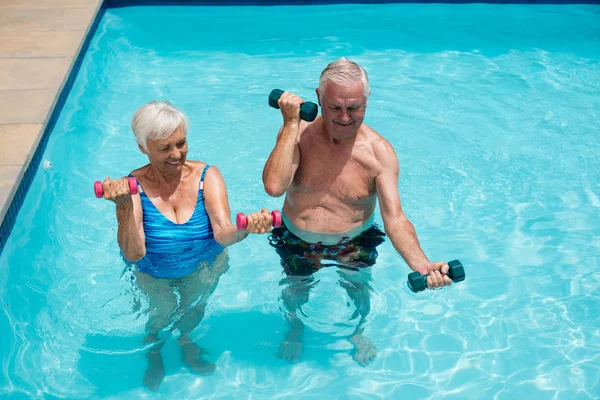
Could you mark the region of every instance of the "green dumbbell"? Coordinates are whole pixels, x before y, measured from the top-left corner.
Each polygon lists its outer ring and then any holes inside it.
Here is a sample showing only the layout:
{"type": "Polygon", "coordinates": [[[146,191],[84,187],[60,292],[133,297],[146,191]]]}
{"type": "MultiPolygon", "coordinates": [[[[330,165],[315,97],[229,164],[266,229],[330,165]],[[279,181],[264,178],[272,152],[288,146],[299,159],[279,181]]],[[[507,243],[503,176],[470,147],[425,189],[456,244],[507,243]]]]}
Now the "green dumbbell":
{"type": "MultiPolygon", "coordinates": [[[[316,118],[318,111],[318,107],[315,103],[309,102],[304,102],[300,107],[300,118],[308,122],[312,122],[316,118]]],[[[270,94],[268,102],[270,106],[274,108],[279,109],[278,101],[280,97],[284,91],[277,89],[273,89],[270,94]]]]}
{"type": "MultiPolygon", "coordinates": [[[[410,290],[416,293],[427,289],[427,278],[430,274],[422,275],[416,271],[409,274],[407,283],[410,290]]],[[[459,260],[455,260],[448,262],[449,268],[447,275],[454,283],[463,281],[465,278],[465,272],[463,266],[459,260]]]]}

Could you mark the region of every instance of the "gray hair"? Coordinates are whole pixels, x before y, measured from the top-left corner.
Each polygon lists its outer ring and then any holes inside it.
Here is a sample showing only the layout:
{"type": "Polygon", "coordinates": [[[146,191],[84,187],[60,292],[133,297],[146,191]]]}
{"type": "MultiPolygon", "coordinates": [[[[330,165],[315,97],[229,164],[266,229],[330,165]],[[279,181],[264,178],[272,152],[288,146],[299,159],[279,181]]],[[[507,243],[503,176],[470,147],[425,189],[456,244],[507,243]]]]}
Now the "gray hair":
{"type": "Polygon", "coordinates": [[[189,121],[187,117],[183,112],[166,101],[157,101],[155,100],[137,109],[134,115],[131,123],[131,127],[135,135],[137,143],[147,150],[147,144],[148,140],[154,140],[165,139],[172,135],[180,126],[184,134],[187,133],[189,126],[189,121]]]}
{"type": "Polygon", "coordinates": [[[368,76],[365,70],[358,64],[343,57],[327,65],[321,74],[319,84],[319,89],[320,93],[324,93],[326,84],[330,82],[340,85],[348,85],[360,80],[363,86],[364,95],[367,100],[371,92],[368,76]]]}

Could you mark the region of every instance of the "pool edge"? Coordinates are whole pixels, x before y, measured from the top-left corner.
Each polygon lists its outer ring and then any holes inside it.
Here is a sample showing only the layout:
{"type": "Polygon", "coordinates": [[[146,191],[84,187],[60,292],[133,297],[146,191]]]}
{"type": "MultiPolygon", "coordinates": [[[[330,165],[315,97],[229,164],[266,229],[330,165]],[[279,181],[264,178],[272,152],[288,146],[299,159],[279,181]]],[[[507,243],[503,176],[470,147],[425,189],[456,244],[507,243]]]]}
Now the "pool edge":
{"type": "Polygon", "coordinates": [[[16,177],[0,210],[0,254],[2,253],[14,226],[16,220],[32,182],[39,167],[51,133],[53,129],[71,90],[91,41],[106,10],[105,1],[99,1],[95,8],[93,15],[88,23],[78,47],[73,56],[72,61],[55,93],[54,97],[38,133],[32,145],[30,156],[27,156],[16,177]]]}

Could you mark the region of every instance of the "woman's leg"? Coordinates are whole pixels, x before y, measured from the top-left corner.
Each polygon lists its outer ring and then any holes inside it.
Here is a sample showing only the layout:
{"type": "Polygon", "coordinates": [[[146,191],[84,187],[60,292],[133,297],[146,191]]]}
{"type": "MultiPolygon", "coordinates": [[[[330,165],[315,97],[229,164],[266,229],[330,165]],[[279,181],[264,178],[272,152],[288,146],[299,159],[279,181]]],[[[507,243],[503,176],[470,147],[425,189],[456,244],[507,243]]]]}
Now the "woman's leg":
{"type": "Polygon", "coordinates": [[[188,335],[199,325],[205,314],[205,309],[208,298],[216,289],[219,279],[229,269],[229,259],[226,250],[217,256],[212,266],[202,265],[193,273],[181,279],[178,286],[181,297],[181,301],[179,309],[180,317],[174,326],[173,330],[177,329],[181,332],[178,342],[182,349],[184,363],[190,367],[194,372],[201,374],[209,374],[215,371],[216,365],[203,359],[204,350],[194,343],[188,335]]]}
{"type": "Polygon", "coordinates": [[[178,304],[177,298],[167,279],[154,278],[144,273],[139,272],[135,272],[136,280],[138,286],[147,296],[149,305],[148,310],[148,320],[146,324],[146,335],[143,342],[149,345],[149,349],[146,355],[148,365],[144,377],[144,385],[150,389],[156,391],[164,377],[164,367],[162,357],[160,352],[164,343],[164,339],[159,339],[159,333],[172,323],[172,316],[176,309],[178,304]]]}

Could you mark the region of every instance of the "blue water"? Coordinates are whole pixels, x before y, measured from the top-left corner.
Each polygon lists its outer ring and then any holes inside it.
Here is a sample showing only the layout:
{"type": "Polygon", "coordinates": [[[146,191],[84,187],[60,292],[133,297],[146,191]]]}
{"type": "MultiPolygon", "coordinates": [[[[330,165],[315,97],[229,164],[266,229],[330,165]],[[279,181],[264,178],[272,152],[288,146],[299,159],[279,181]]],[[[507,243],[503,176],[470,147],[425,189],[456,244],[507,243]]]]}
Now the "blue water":
{"type": "Polygon", "coordinates": [[[266,105],[271,88],[288,89],[314,102],[318,76],[326,64],[344,55],[362,64],[370,74],[372,91],[365,121],[393,143],[402,167],[399,188],[405,211],[415,225],[425,252],[434,260],[460,259],[466,267],[467,280],[448,289],[414,294],[406,288],[407,266],[387,241],[372,272],[371,314],[364,333],[380,349],[376,360],[364,369],[352,360],[347,336],[354,330],[353,307],[333,268],[321,270],[302,318],[306,325],[303,360],[293,366],[274,356],[287,328],[282,313],[279,260],[264,236],[253,236],[229,249],[230,268],[209,300],[206,317],[192,335],[218,369],[209,377],[194,375],[183,364],[173,336],[163,348],[166,374],[157,398],[472,399],[587,399],[600,398],[600,84],[600,7],[592,6],[474,5],[345,5],[282,7],[137,7],[109,10],[102,19],[44,155],[51,168],[40,168],[0,260],[0,358],[0,396],[19,398],[138,398],[152,394],[141,385],[145,364],[143,339],[148,304],[136,289],[118,254],[114,205],[92,196],[92,182],[105,176],[119,177],[146,163],[128,126],[135,109],[153,99],[169,99],[186,112],[191,120],[189,157],[218,165],[228,185],[232,213],[252,211],[262,206],[279,210],[283,200],[270,198],[262,190],[261,173],[281,121],[280,114],[266,105]]]}

